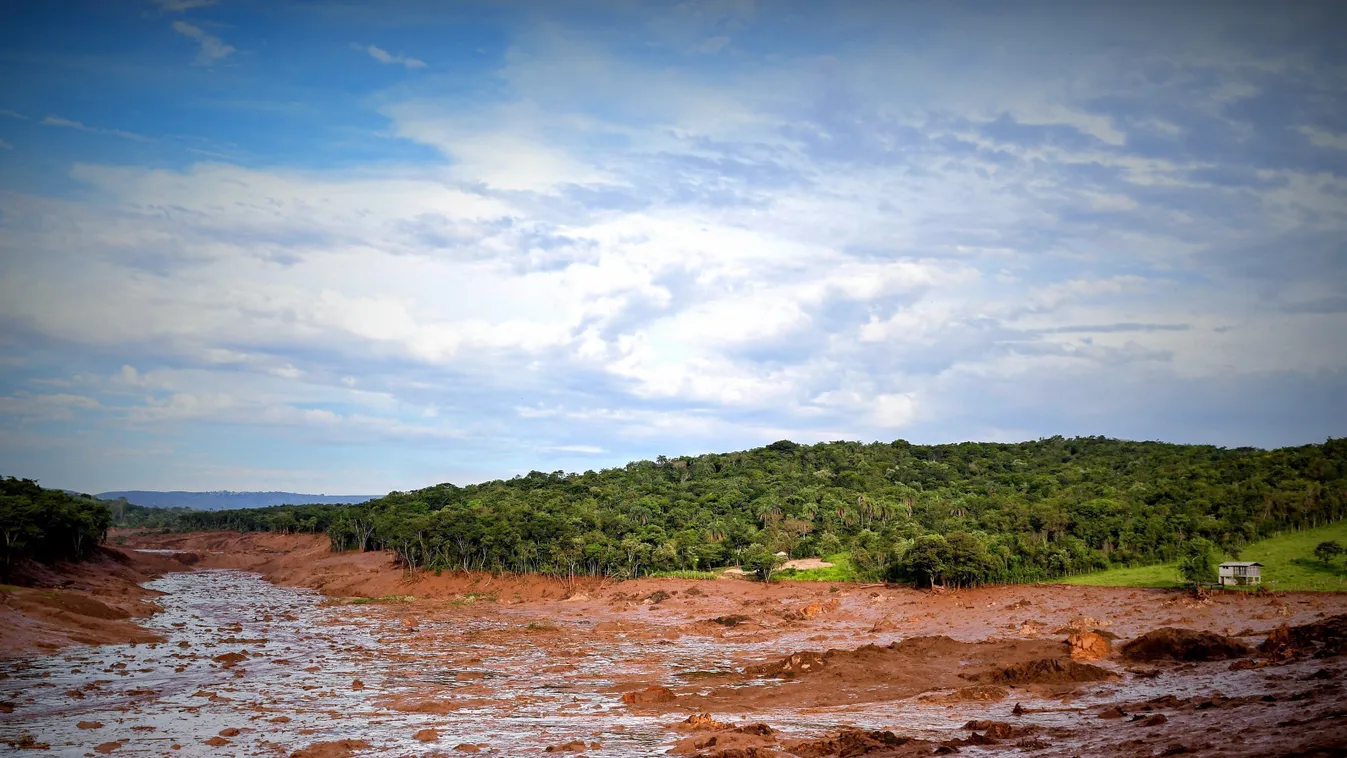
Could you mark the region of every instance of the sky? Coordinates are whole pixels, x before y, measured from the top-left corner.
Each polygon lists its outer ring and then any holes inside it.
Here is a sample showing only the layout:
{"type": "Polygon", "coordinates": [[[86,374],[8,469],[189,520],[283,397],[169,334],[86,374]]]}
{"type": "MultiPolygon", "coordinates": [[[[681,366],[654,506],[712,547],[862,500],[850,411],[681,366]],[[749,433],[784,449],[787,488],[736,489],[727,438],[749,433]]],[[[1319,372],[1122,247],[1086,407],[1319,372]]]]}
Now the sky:
{"type": "Polygon", "coordinates": [[[119,489],[257,489],[362,494],[555,470],[596,470],[638,459],[741,449],[780,440],[1024,441],[1061,433],[1267,448],[1347,436],[1347,52],[1343,3],[774,2],[770,0],[503,2],[160,0],[88,2],[0,0],[0,473],[89,492],[119,489]]]}

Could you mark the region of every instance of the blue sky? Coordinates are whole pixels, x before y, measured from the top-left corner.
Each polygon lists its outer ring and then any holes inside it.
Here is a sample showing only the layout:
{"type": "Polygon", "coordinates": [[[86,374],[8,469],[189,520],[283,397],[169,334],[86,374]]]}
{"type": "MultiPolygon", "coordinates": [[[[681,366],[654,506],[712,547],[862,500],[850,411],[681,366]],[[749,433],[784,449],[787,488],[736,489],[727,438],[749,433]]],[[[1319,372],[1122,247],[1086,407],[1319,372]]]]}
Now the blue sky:
{"type": "Polygon", "coordinates": [[[0,5],[0,472],[76,489],[267,489],[367,493],[549,470],[596,469],[646,457],[738,449],[778,440],[1016,440],[1076,434],[1272,447],[1347,434],[1347,52],[1342,4],[1160,3],[1031,3],[591,2],[4,2],[0,5]]]}

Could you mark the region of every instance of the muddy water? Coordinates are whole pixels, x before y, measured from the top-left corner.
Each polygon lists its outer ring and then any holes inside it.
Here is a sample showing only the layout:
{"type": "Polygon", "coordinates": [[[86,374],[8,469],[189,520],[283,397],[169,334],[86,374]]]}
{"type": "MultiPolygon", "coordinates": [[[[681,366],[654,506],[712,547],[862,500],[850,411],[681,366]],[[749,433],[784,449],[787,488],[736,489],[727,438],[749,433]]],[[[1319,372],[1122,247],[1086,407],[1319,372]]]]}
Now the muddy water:
{"type": "MultiPolygon", "coordinates": [[[[535,619],[536,609],[492,606],[348,605],[333,603],[314,592],[275,586],[252,574],[226,569],[170,574],[146,586],[164,592],[162,611],[146,622],[166,635],[163,643],[70,649],[57,655],[0,665],[0,702],[14,703],[14,712],[0,715],[0,753],[17,752],[3,744],[25,737],[50,745],[50,755],[94,755],[95,747],[121,755],[284,755],[319,741],[365,739],[376,754],[430,755],[470,744],[501,755],[536,754],[546,747],[583,739],[589,756],[661,755],[678,737],[667,728],[686,714],[642,715],[621,704],[620,691],[638,683],[664,683],[684,691],[697,682],[696,672],[729,670],[748,660],[816,646],[802,633],[776,636],[766,648],[751,635],[714,638],[660,631],[658,620],[634,628],[633,633],[595,633],[596,617],[574,614],[535,619]],[[422,729],[436,729],[437,740],[425,743],[413,736],[422,729]]],[[[937,741],[965,735],[959,727],[970,719],[1005,719],[1015,699],[990,704],[926,705],[913,700],[816,709],[783,709],[713,714],[720,720],[765,721],[788,736],[814,736],[846,725],[888,729],[937,741]]],[[[1257,692],[1266,687],[1265,672],[1235,672],[1214,664],[1152,680],[1129,679],[1082,690],[1068,702],[1017,699],[1033,711],[1019,722],[1074,729],[1098,724],[1093,707],[1106,702],[1173,694],[1257,692]]],[[[781,683],[782,687],[810,687],[807,681],[781,683]]],[[[969,746],[962,753],[980,755],[981,748],[969,746]]]]}

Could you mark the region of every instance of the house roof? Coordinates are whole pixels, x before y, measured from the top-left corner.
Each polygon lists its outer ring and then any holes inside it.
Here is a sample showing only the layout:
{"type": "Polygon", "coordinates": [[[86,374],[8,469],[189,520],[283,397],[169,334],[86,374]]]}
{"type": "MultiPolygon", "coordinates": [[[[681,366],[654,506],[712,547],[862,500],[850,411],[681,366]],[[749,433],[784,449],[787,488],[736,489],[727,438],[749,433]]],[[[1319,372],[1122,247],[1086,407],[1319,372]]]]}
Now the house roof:
{"type": "Polygon", "coordinates": [[[1224,562],[1219,565],[1222,567],[1246,567],[1257,566],[1261,567],[1263,564],[1256,562],[1244,562],[1235,561],[1231,562],[1224,562]]]}

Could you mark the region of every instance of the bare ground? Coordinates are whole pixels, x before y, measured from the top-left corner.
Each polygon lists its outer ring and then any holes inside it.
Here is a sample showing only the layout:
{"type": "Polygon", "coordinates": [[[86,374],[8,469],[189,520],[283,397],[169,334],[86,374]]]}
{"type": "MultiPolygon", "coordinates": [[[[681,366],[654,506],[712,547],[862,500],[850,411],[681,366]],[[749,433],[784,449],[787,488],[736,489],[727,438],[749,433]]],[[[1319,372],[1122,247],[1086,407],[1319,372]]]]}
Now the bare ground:
{"type": "MultiPolygon", "coordinates": [[[[230,568],[257,572],[278,585],[312,588],[334,599],[416,597],[414,601],[340,605],[340,623],[370,630],[380,643],[359,653],[363,661],[407,672],[398,687],[361,686],[362,698],[376,711],[426,719],[426,744],[446,755],[471,751],[612,755],[614,735],[652,719],[668,730],[666,749],[681,755],[738,756],[926,755],[953,752],[1052,755],[1345,755],[1347,708],[1340,649],[1326,643],[1347,613],[1347,593],[1218,594],[1202,600],[1174,591],[1056,585],[1011,586],[938,594],[895,587],[783,582],[769,586],[742,580],[645,579],[618,583],[456,573],[413,575],[398,569],[386,553],[331,554],[322,536],[212,534],[131,536],[125,544],[191,554],[157,568],[230,568]],[[465,719],[505,719],[539,703],[584,710],[552,692],[555,682],[566,692],[610,703],[613,711],[593,711],[606,727],[577,718],[579,733],[507,735],[499,742],[441,744],[465,719]],[[1073,658],[1067,635],[1079,632],[1114,640],[1097,660],[1073,658]],[[1279,633],[1290,643],[1261,654],[1256,648],[1279,627],[1313,629],[1316,622],[1330,632],[1279,633]],[[1165,627],[1211,633],[1219,645],[1184,632],[1156,633],[1147,646],[1123,644],[1165,627]],[[418,675],[428,664],[448,673],[434,680],[418,675]]],[[[144,601],[116,583],[76,590],[107,606],[144,601]]],[[[7,606],[0,620],[5,643],[21,626],[7,606]]],[[[34,613],[49,628],[59,628],[68,616],[34,613]]],[[[361,753],[362,746],[324,744],[316,750],[361,753]]]]}

